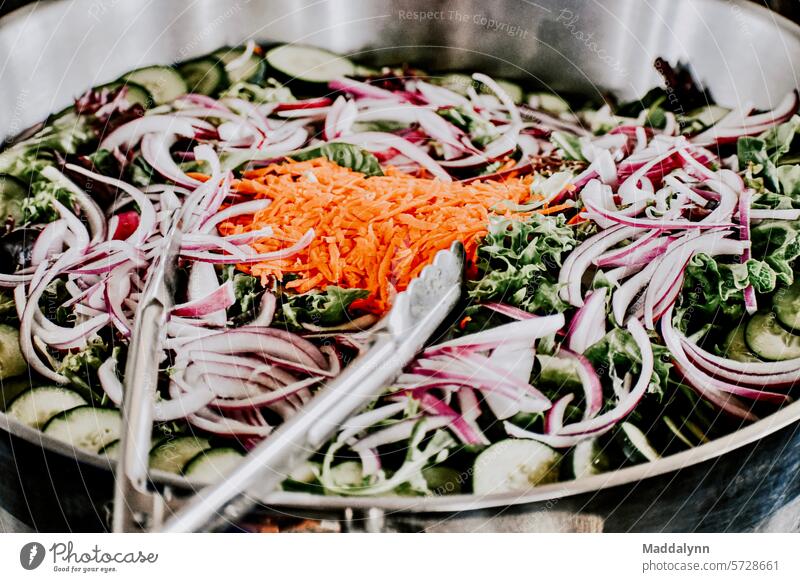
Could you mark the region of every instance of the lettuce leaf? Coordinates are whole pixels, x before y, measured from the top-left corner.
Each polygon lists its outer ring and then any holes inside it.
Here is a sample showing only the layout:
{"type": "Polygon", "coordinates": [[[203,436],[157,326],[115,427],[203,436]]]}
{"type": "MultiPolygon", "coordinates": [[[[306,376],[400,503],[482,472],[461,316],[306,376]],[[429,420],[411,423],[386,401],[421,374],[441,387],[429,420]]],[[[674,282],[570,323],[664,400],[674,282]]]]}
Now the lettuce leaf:
{"type": "Polygon", "coordinates": [[[565,255],[575,247],[576,242],[574,230],[567,225],[564,216],[543,216],[534,214],[523,221],[498,217],[490,217],[489,231],[478,250],[478,279],[470,284],[469,296],[476,301],[503,301],[531,312],[544,313],[563,312],[567,307],[558,294],[557,274],[565,255]]]}
{"type": "Polygon", "coordinates": [[[325,157],[338,165],[369,176],[379,176],[383,175],[378,159],[372,154],[352,144],[333,142],[303,150],[292,155],[292,159],[299,161],[305,161],[321,157],[325,157]]]}
{"type": "Polygon", "coordinates": [[[737,151],[740,167],[746,170],[745,178],[749,185],[760,191],[764,189],[776,194],[781,194],[789,196],[797,196],[800,189],[800,168],[792,166],[780,165],[786,163],[784,157],[792,151],[796,136],[800,133],[800,116],[794,116],[792,119],[765,132],[757,137],[741,137],[737,143],[737,151]]]}
{"type": "MultiPolygon", "coordinates": [[[[592,363],[601,379],[606,375],[610,377],[613,384],[621,385],[625,372],[636,374],[641,363],[641,355],[638,347],[632,336],[627,330],[615,327],[605,335],[602,339],[591,346],[584,352],[584,356],[592,363]]],[[[666,388],[672,364],[668,348],[655,342],[651,342],[654,355],[654,373],[651,380],[649,392],[661,395],[666,388]]]]}
{"type": "Polygon", "coordinates": [[[109,356],[111,351],[109,347],[98,335],[87,342],[87,346],[81,350],[68,353],[61,362],[57,371],[68,378],[73,385],[81,389],[81,394],[90,395],[99,392],[99,380],[97,376],[97,371],[102,364],[109,356]]]}
{"type": "Polygon", "coordinates": [[[251,321],[258,315],[257,311],[262,296],[265,291],[258,278],[236,270],[235,265],[228,265],[222,271],[222,282],[232,281],[234,291],[235,303],[227,311],[228,318],[236,325],[247,323],[251,321]]]}
{"type": "Polygon", "coordinates": [[[326,327],[340,325],[348,320],[348,309],[355,300],[365,298],[370,294],[368,290],[355,288],[347,289],[336,286],[329,286],[323,291],[313,291],[301,294],[283,294],[281,301],[281,309],[277,320],[289,328],[294,329],[303,329],[303,323],[326,327]]]}

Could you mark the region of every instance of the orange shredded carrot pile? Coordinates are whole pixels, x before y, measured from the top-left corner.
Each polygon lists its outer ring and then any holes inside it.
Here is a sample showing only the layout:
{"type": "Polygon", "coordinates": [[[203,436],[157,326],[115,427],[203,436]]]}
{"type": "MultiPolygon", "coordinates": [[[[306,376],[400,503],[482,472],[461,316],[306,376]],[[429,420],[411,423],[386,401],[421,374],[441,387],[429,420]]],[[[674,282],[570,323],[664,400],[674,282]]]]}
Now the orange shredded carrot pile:
{"type": "MultiPolygon", "coordinates": [[[[238,193],[273,200],[270,205],[256,214],[237,218],[219,225],[221,234],[229,235],[271,226],[275,236],[257,241],[253,246],[259,252],[275,251],[295,242],[313,227],[315,234],[314,241],[297,255],[287,259],[239,266],[243,270],[259,277],[266,285],[273,277],[282,282],[290,274],[297,278],[285,282],[285,287],[300,293],[333,285],[370,290],[370,295],[354,304],[352,308],[380,314],[390,307],[394,294],[404,289],[432,259],[435,253],[459,239],[464,244],[468,261],[474,267],[478,245],[486,233],[490,213],[515,214],[498,204],[504,200],[519,204],[530,201],[530,176],[499,181],[477,181],[466,184],[419,178],[388,167],[384,176],[368,177],[321,158],[309,161],[280,163],[247,172],[234,184],[238,193]]],[[[559,212],[569,205],[542,208],[543,213],[559,212]]]]}

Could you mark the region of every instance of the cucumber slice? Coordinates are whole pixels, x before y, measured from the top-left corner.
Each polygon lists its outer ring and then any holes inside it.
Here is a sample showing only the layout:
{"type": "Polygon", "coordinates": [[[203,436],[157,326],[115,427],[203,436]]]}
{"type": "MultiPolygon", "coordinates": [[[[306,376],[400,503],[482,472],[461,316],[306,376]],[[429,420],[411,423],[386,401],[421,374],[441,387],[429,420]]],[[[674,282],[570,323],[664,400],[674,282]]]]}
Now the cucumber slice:
{"type": "Polygon", "coordinates": [[[121,414],[117,409],[101,408],[85,405],[69,409],[51,418],[43,428],[43,432],[71,445],[75,448],[97,453],[104,447],[120,437],[122,425],[121,414]]]}
{"type": "Polygon", "coordinates": [[[55,386],[42,386],[27,390],[18,395],[9,405],[6,413],[13,418],[33,428],[40,428],[56,415],[70,409],[87,404],[85,399],[78,393],[63,387],[55,386]]]}
{"type": "Polygon", "coordinates": [[[259,83],[264,79],[266,71],[266,65],[263,58],[256,54],[250,55],[243,63],[231,69],[226,66],[235,61],[242,56],[244,52],[244,48],[236,48],[232,49],[221,49],[212,54],[221,61],[230,84],[234,84],[238,82],[246,82],[259,83]]]}
{"type": "Polygon", "coordinates": [[[800,333],[800,278],[797,278],[790,287],[780,289],[773,295],[773,308],[779,322],[791,331],[800,333]]]}
{"type": "Polygon", "coordinates": [[[574,447],[571,453],[571,464],[572,474],[575,479],[586,477],[602,473],[608,470],[609,466],[608,459],[599,443],[598,438],[583,441],[574,447]]]}
{"type": "Polygon", "coordinates": [[[116,89],[124,86],[126,89],[125,99],[132,105],[139,104],[146,108],[153,107],[155,103],[153,95],[143,86],[132,81],[121,82],[117,81],[96,87],[97,90],[106,88],[111,89],[116,89]]]}
{"type": "Polygon", "coordinates": [[[209,441],[204,438],[199,438],[192,436],[186,436],[182,437],[170,437],[163,439],[157,443],[155,447],[150,451],[149,460],[151,468],[173,473],[180,473],[187,462],[197,455],[201,452],[211,448],[209,441]]]}
{"type": "Polygon", "coordinates": [[[207,484],[216,482],[232,471],[240,462],[243,457],[242,453],[235,449],[228,447],[221,447],[204,450],[200,452],[187,462],[182,471],[185,476],[201,483],[207,484]]]}
{"type": "Polygon", "coordinates": [[[700,122],[706,127],[714,125],[724,118],[732,110],[716,105],[709,105],[695,109],[686,114],[685,117],[688,120],[695,120],[700,122]]]}
{"type": "Polygon", "coordinates": [[[557,481],[560,455],[548,446],[533,440],[507,439],[491,445],[477,457],[474,464],[473,489],[475,494],[482,495],[525,490],[538,485],[557,481]]]}
{"type": "Polygon", "coordinates": [[[435,495],[443,495],[458,494],[462,492],[462,483],[464,479],[458,471],[448,467],[434,466],[422,469],[422,474],[427,484],[429,490],[435,495]]]}
{"type": "Polygon", "coordinates": [[[578,369],[578,362],[574,359],[560,358],[552,356],[542,355],[537,355],[537,361],[539,365],[539,371],[537,377],[537,382],[546,384],[567,390],[572,389],[577,389],[581,387],[581,381],[578,369]]]}
{"type": "Polygon", "coordinates": [[[775,313],[757,313],[748,322],[745,331],[745,340],[750,349],[758,356],[766,360],[777,361],[792,359],[800,357],[800,335],[795,335],[784,330],[776,320],[775,313]]]}
{"type": "Polygon", "coordinates": [[[228,86],[228,77],[224,67],[217,58],[209,57],[203,57],[178,64],[178,70],[186,82],[189,92],[207,95],[215,95],[228,86]]]}
{"type": "MultiPolygon", "coordinates": [[[[507,94],[516,104],[522,103],[524,95],[522,88],[517,84],[508,80],[502,79],[495,79],[495,81],[507,94]]],[[[491,91],[487,88],[482,87],[482,92],[491,93],[491,91]]]]}
{"type": "Polygon", "coordinates": [[[722,356],[731,359],[743,362],[757,362],[761,361],[749,348],[745,339],[745,324],[741,324],[730,331],[722,346],[722,356]]]}
{"type": "Polygon", "coordinates": [[[13,176],[6,174],[0,174],[0,221],[4,221],[10,217],[16,225],[23,221],[23,202],[28,194],[28,188],[23,182],[13,176]]]}
{"type": "Polygon", "coordinates": [[[300,483],[309,484],[315,482],[317,479],[317,475],[315,471],[319,470],[320,466],[318,463],[310,462],[306,462],[298,467],[290,473],[289,478],[291,480],[300,483]]]}
{"type": "Polygon", "coordinates": [[[0,380],[2,380],[23,374],[27,369],[27,364],[22,354],[19,341],[19,330],[14,327],[0,323],[0,380]]]}
{"type": "Polygon", "coordinates": [[[336,78],[354,75],[356,71],[355,66],[349,59],[319,48],[301,45],[282,45],[272,49],[265,54],[265,59],[269,66],[283,75],[289,78],[311,83],[326,83],[336,78]]]}
{"type": "Polygon", "coordinates": [[[660,456],[658,452],[653,448],[646,436],[640,429],[631,423],[627,422],[623,422],[620,426],[620,433],[622,440],[623,450],[627,458],[635,463],[640,463],[657,460],[660,456]]]}
{"type": "Polygon", "coordinates": [[[364,477],[361,463],[356,461],[346,461],[332,467],[330,471],[330,475],[336,486],[343,487],[356,487],[363,484],[364,477]]]}
{"type": "Polygon", "coordinates": [[[436,78],[432,79],[433,82],[443,87],[462,95],[466,96],[468,88],[476,86],[476,82],[468,75],[460,73],[449,73],[437,79],[436,78]]]}
{"type": "Polygon", "coordinates": [[[540,93],[532,93],[528,95],[527,100],[528,104],[533,108],[556,114],[564,113],[570,111],[570,107],[568,103],[560,97],[551,93],[538,92],[540,93]]]}
{"type": "Polygon", "coordinates": [[[686,436],[672,419],[668,416],[664,416],[662,420],[675,437],[680,441],[687,446],[691,448],[695,446],[690,439],[686,436]]]}
{"type": "Polygon", "coordinates": [[[101,448],[98,452],[99,455],[105,455],[109,459],[114,460],[118,460],[121,450],[121,440],[118,439],[111,442],[107,445],[101,448]]]}
{"type": "Polygon", "coordinates": [[[140,85],[146,89],[152,96],[154,103],[158,105],[171,102],[188,91],[187,85],[182,76],[173,68],[161,66],[150,66],[131,71],[122,77],[121,81],[140,85]]]}

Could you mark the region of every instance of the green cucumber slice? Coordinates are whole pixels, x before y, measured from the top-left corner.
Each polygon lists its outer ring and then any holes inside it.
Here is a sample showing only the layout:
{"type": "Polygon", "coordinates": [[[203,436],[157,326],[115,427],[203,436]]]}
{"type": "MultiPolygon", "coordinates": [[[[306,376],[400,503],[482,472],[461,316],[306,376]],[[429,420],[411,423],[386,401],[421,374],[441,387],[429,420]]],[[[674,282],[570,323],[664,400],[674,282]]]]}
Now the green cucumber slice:
{"type": "Polygon", "coordinates": [[[773,308],[779,322],[791,331],[800,333],[800,278],[796,278],[791,286],[778,289],[773,296],[773,308]]]}
{"type": "Polygon", "coordinates": [[[69,409],[51,418],[44,427],[43,432],[68,444],[72,445],[74,448],[96,453],[113,441],[119,439],[122,426],[121,413],[116,409],[101,408],[85,405],[69,409]]]}
{"type": "Polygon", "coordinates": [[[473,490],[476,495],[483,495],[525,490],[538,485],[555,482],[558,478],[558,467],[561,456],[551,448],[537,441],[520,439],[507,439],[491,445],[477,457],[474,464],[473,490]]]}
{"type": "Polygon", "coordinates": [[[263,58],[257,54],[252,54],[240,64],[232,69],[228,65],[236,61],[244,54],[244,48],[234,48],[232,49],[221,49],[213,53],[213,56],[217,58],[222,64],[230,85],[240,82],[260,83],[264,79],[266,71],[266,65],[263,58]]]}
{"type": "Polygon", "coordinates": [[[0,380],[2,380],[23,374],[27,369],[27,364],[25,359],[22,354],[19,339],[19,329],[5,324],[0,324],[0,380]]]}
{"type": "Polygon", "coordinates": [[[348,59],[326,50],[303,45],[279,45],[268,51],[264,58],[270,67],[288,78],[311,83],[326,83],[337,78],[354,75],[356,71],[355,65],[348,59]]]}
{"type": "Polygon", "coordinates": [[[792,359],[800,357],[800,335],[795,335],[783,329],[777,320],[775,314],[762,312],[754,315],[747,324],[745,331],[745,340],[750,349],[761,358],[772,361],[778,361],[792,359]]]}
{"type": "Polygon", "coordinates": [[[750,349],[745,339],[745,324],[741,324],[731,330],[722,345],[722,356],[729,359],[744,362],[757,362],[761,361],[750,349]]]}
{"type": "Polygon", "coordinates": [[[151,451],[149,456],[150,468],[173,473],[180,473],[187,462],[203,451],[212,447],[207,439],[189,436],[181,437],[168,437],[159,441],[151,451]]]}
{"type": "Polygon", "coordinates": [[[213,448],[202,451],[189,460],[183,468],[183,473],[186,477],[198,482],[206,484],[213,483],[218,481],[235,469],[241,461],[243,454],[237,450],[229,447],[221,447],[217,448],[213,448]]]}
{"type": "Polygon", "coordinates": [[[622,440],[624,453],[629,460],[635,463],[640,463],[657,460],[660,456],[658,452],[653,448],[645,434],[637,427],[631,423],[627,422],[623,422],[620,426],[620,433],[622,440]]]}
{"type": "Polygon", "coordinates": [[[87,404],[85,399],[77,392],[58,386],[43,386],[29,389],[18,395],[9,405],[6,414],[26,425],[35,428],[40,428],[56,415],[70,409],[87,404]]]}
{"type": "Polygon", "coordinates": [[[228,86],[228,76],[223,65],[218,58],[210,57],[202,57],[181,63],[177,66],[187,85],[189,92],[207,95],[215,95],[228,86]]]}
{"type": "Polygon", "coordinates": [[[188,90],[187,85],[182,76],[174,68],[161,66],[151,66],[134,70],[123,76],[121,81],[141,85],[151,94],[154,102],[158,105],[171,102],[182,95],[186,94],[188,90]]]}
{"type": "Polygon", "coordinates": [[[597,438],[585,440],[577,444],[571,452],[571,461],[570,465],[573,477],[577,479],[602,473],[608,470],[609,466],[609,462],[599,443],[597,438]]]}

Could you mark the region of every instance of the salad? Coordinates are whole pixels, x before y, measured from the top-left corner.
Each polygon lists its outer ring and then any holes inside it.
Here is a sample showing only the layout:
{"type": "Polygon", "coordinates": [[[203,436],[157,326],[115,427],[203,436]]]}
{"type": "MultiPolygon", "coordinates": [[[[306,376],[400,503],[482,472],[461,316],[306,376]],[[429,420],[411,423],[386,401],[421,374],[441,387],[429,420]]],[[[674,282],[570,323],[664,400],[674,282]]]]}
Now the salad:
{"type": "Polygon", "coordinates": [[[182,232],[177,290],[163,345],[150,467],[206,483],[219,478],[370,345],[370,331],[437,252],[461,240],[467,253],[467,285],[453,325],[431,343],[368,409],[348,420],[308,464],[285,480],[284,489],[336,495],[436,495],[514,491],[658,459],[729,433],[790,403],[800,368],[800,284],[793,265],[800,252],[800,123],[796,90],[770,111],[724,108],[696,84],[687,67],[657,63],[665,83],[634,102],[621,103],[610,96],[600,103],[527,90],[514,82],[476,73],[431,73],[407,66],[373,69],[318,48],[294,45],[261,46],[251,43],[173,65],[143,67],[87,92],[0,152],[0,210],[6,218],[0,241],[4,272],[0,276],[0,411],[82,451],[114,459],[118,453],[125,360],[139,298],[176,215],[182,232]]]}

